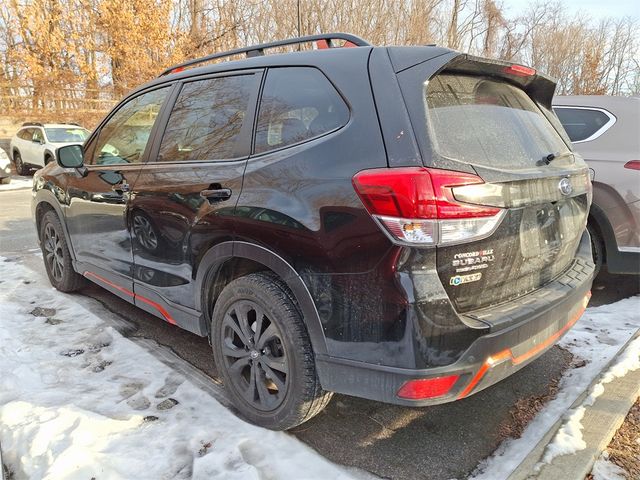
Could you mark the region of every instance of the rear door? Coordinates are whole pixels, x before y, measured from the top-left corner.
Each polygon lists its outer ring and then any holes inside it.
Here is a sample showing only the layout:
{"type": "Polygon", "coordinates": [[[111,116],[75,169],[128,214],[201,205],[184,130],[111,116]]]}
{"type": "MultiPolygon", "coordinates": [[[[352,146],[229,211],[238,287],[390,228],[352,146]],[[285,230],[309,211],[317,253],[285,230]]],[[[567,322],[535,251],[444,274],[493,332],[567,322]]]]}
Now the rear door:
{"type": "MultiPolygon", "coordinates": [[[[198,261],[213,245],[233,239],[234,208],[241,190],[243,175],[250,150],[252,129],[262,70],[229,74],[222,74],[185,80],[171,111],[167,113],[163,132],[159,136],[149,161],[141,171],[131,195],[128,216],[128,223],[133,241],[135,293],[163,306],[168,312],[180,312],[180,308],[199,309],[195,302],[194,283],[198,261]]],[[[158,310],[147,303],[136,300],[141,308],[158,310]]],[[[191,325],[180,325],[191,330],[191,325]]]]}
{"type": "Polygon", "coordinates": [[[572,262],[585,228],[591,193],[587,167],[581,157],[572,152],[564,131],[550,109],[549,79],[538,77],[527,69],[513,72],[506,66],[468,61],[457,63],[434,76],[419,79],[422,115],[417,126],[414,111],[414,127],[424,146],[428,141],[430,152],[423,156],[428,167],[466,172],[478,175],[485,183],[450,188],[451,196],[460,203],[500,207],[503,217],[493,229],[480,237],[465,241],[465,231],[476,219],[460,220],[450,233],[452,241],[437,247],[437,271],[444,287],[457,310],[465,312],[507,301],[543,286],[564,271],[572,262]]]}

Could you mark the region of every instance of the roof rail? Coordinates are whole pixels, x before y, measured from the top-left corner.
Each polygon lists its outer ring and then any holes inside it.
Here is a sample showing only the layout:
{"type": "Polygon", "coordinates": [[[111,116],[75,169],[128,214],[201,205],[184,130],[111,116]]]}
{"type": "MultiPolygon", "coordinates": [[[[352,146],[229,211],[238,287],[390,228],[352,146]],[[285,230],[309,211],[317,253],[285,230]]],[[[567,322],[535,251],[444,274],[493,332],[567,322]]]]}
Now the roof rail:
{"type": "Polygon", "coordinates": [[[24,122],[22,125],[22,127],[29,126],[36,126],[43,127],[43,124],[39,122],[24,122]]]}
{"type": "Polygon", "coordinates": [[[346,42],[358,47],[365,46],[371,46],[371,44],[361,38],[351,34],[345,33],[328,33],[324,34],[312,35],[271,42],[227,51],[209,55],[196,59],[187,61],[168,68],[162,72],[159,76],[163,76],[172,73],[181,71],[185,68],[217,59],[228,57],[244,53],[248,58],[264,55],[264,50],[283,46],[296,45],[316,41],[325,41],[327,48],[334,48],[333,40],[343,40],[346,42]]]}

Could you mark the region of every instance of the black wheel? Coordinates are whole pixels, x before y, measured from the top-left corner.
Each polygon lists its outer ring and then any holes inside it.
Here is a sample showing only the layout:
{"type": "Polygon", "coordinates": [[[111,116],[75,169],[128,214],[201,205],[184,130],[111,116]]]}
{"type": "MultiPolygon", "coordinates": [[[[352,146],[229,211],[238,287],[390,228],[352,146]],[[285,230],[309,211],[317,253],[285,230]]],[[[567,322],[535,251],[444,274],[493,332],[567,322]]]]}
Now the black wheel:
{"type": "Polygon", "coordinates": [[[590,235],[591,240],[592,254],[595,267],[594,277],[598,275],[603,265],[604,261],[604,255],[605,251],[604,246],[604,242],[601,236],[599,230],[595,226],[588,222],[587,229],[590,235]]]}
{"type": "Polygon", "coordinates": [[[57,289],[64,292],[71,292],[79,289],[84,283],[84,278],[74,271],[68,247],[59,218],[53,211],[45,212],[41,222],[40,233],[41,245],[46,272],[52,285],[57,289]]]}
{"type": "Polygon", "coordinates": [[[14,162],[16,170],[17,175],[27,175],[28,173],[28,169],[24,164],[22,160],[21,156],[19,152],[15,152],[14,155],[14,162]]]}
{"type": "Polygon", "coordinates": [[[328,403],[332,394],[322,390],[317,376],[313,352],[307,331],[300,314],[285,284],[272,274],[260,272],[238,278],[227,285],[217,299],[213,313],[211,334],[215,363],[222,376],[229,396],[242,416],[255,424],[274,430],[285,430],[301,424],[319,413],[328,403]]]}
{"type": "Polygon", "coordinates": [[[46,155],[44,159],[44,163],[45,167],[47,165],[53,161],[53,157],[50,155],[46,155]]]}

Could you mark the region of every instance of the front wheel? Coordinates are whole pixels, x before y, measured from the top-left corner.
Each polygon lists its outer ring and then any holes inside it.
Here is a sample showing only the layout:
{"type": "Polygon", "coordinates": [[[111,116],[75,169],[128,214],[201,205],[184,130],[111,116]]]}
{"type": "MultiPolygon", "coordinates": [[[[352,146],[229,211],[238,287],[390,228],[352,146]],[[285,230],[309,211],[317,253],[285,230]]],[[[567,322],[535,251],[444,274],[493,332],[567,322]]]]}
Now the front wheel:
{"type": "Polygon", "coordinates": [[[238,278],[227,285],[218,298],[214,307],[211,333],[214,357],[217,368],[221,372],[228,395],[242,416],[253,423],[274,430],[286,430],[305,422],[320,412],[328,403],[332,394],[322,390],[317,375],[313,353],[309,337],[301,316],[285,284],[272,274],[261,272],[238,278]]]}
{"type": "Polygon", "coordinates": [[[40,233],[40,238],[45,268],[51,284],[58,290],[64,292],[72,292],[78,290],[84,283],[84,278],[73,269],[71,257],[65,236],[59,219],[55,212],[49,211],[44,214],[41,222],[40,233]]]}
{"type": "Polygon", "coordinates": [[[22,176],[27,175],[29,169],[25,166],[23,161],[19,152],[15,152],[14,155],[14,162],[17,174],[22,176]]]}

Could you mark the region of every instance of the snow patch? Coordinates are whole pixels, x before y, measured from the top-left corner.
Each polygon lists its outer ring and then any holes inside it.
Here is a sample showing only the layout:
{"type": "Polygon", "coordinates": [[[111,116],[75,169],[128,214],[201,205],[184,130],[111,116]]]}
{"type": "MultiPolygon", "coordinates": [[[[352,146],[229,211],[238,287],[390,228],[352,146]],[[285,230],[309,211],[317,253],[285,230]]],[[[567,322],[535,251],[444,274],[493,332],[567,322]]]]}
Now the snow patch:
{"type": "Polygon", "coordinates": [[[45,280],[21,265],[0,257],[0,429],[3,460],[14,474],[14,479],[85,480],[93,477],[103,480],[127,478],[160,480],[165,479],[345,479],[369,477],[360,471],[347,470],[330,462],[290,435],[263,429],[243,422],[209,395],[111,327],[68,295],[53,290],[45,280]]]}
{"type": "Polygon", "coordinates": [[[605,450],[596,461],[592,470],[593,480],[626,480],[627,476],[625,471],[620,467],[609,460],[609,453],[605,450]]]}
{"type": "Polygon", "coordinates": [[[581,406],[573,410],[554,438],[547,447],[541,463],[537,466],[538,470],[543,464],[550,463],[556,456],[571,454],[587,447],[583,439],[582,434],[583,427],[581,423],[585,413],[586,407],[593,405],[596,400],[605,390],[605,385],[617,378],[623,377],[630,371],[640,369],[640,336],[629,344],[618,358],[614,365],[609,368],[602,376],[601,381],[594,385],[581,406]]]}
{"type": "Polygon", "coordinates": [[[31,189],[33,185],[33,180],[31,177],[17,176],[14,175],[9,178],[11,178],[10,183],[0,183],[0,191],[16,190],[21,189],[31,189]]]}

